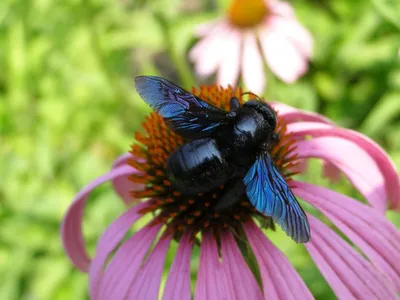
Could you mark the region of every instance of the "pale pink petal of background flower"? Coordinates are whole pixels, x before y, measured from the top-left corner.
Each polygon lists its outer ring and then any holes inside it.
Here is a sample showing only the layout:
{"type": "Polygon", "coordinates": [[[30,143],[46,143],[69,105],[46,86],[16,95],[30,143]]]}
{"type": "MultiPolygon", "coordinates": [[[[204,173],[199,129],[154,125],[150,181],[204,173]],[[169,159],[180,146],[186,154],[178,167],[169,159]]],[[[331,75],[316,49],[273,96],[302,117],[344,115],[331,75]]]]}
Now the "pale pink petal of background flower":
{"type": "MultiPolygon", "coordinates": [[[[135,200],[131,195],[131,190],[139,190],[143,188],[143,185],[135,183],[128,178],[131,174],[140,173],[139,171],[132,167],[132,173],[126,176],[117,177],[112,180],[112,182],[114,189],[120,196],[123,200],[126,205],[132,204],[135,200]]],[[[125,165],[128,165],[128,161],[135,159],[133,155],[129,153],[125,153],[116,159],[113,164],[112,169],[125,165]]]]}
{"type": "Polygon", "coordinates": [[[322,222],[308,214],[312,235],[311,242],[304,244],[323,275],[332,288],[338,298],[345,299],[397,299],[395,290],[375,268],[339,236],[322,222]]]}
{"type": "Polygon", "coordinates": [[[308,70],[308,64],[306,56],[300,51],[297,45],[296,45],[281,33],[281,29],[279,28],[279,24],[274,24],[276,18],[272,17],[268,19],[268,24],[260,30],[260,41],[265,58],[271,70],[282,80],[287,83],[292,83],[298,79],[302,75],[308,70]]]}
{"type": "Polygon", "coordinates": [[[84,272],[87,272],[89,268],[90,260],[89,256],[86,251],[82,231],[82,220],[84,212],[84,208],[91,191],[95,189],[98,186],[107,181],[121,177],[125,177],[135,172],[134,168],[125,165],[114,169],[102,176],[96,179],[84,187],[76,196],[65,215],[61,227],[61,234],[63,246],[67,254],[70,258],[73,264],[79,269],[84,272]]]}
{"type": "Polygon", "coordinates": [[[271,21],[273,25],[273,29],[277,30],[282,36],[286,37],[288,41],[292,43],[297,49],[305,58],[309,58],[312,54],[313,48],[313,39],[309,32],[295,19],[290,19],[274,16],[271,21]]]}
{"type": "Polygon", "coordinates": [[[172,237],[171,235],[163,235],[160,239],[146,260],[143,266],[139,271],[127,295],[126,299],[130,299],[151,300],[158,299],[160,284],[163,271],[164,267],[165,260],[172,237]]]}
{"type": "Polygon", "coordinates": [[[208,76],[215,72],[219,66],[222,59],[226,52],[226,43],[225,36],[231,34],[231,30],[227,23],[225,21],[215,24],[215,26],[210,29],[209,35],[205,37],[194,46],[191,50],[189,54],[190,59],[194,62],[195,66],[195,71],[201,76],[208,76]]]}
{"type": "Polygon", "coordinates": [[[223,55],[220,61],[219,67],[217,75],[217,83],[225,87],[229,85],[235,85],[238,79],[240,69],[241,65],[240,61],[241,59],[241,53],[242,35],[240,31],[236,29],[232,28],[230,32],[221,38],[224,39],[225,46],[219,49],[215,49],[215,51],[222,51],[223,55]]]}
{"type": "MultiPolygon", "coordinates": [[[[217,37],[219,33],[223,33],[230,30],[230,26],[227,22],[226,20],[223,20],[219,22],[215,22],[212,26],[211,25],[206,35],[189,51],[189,58],[194,61],[201,60],[207,58],[207,56],[201,56],[207,48],[213,49],[213,44],[217,41],[217,37]]],[[[201,26],[203,25],[198,25],[201,26]]]]}
{"type": "Polygon", "coordinates": [[[213,20],[199,25],[195,28],[194,35],[197,37],[203,37],[209,35],[212,30],[220,23],[225,22],[224,18],[223,20],[220,20],[216,19],[218,20],[213,20]]]}
{"type": "Polygon", "coordinates": [[[200,260],[198,270],[194,299],[197,300],[222,299],[228,299],[228,289],[225,277],[224,270],[222,269],[222,265],[219,260],[217,245],[215,240],[211,233],[204,233],[200,250],[200,260]]]}
{"type": "Polygon", "coordinates": [[[104,300],[110,299],[117,300],[124,300],[129,289],[142,263],[144,258],[161,227],[161,224],[151,224],[142,228],[126,241],[124,243],[116,252],[106,269],[99,285],[100,288],[95,299],[104,300]]]}
{"type": "Polygon", "coordinates": [[[386,274],[393,283],[398,291],[400,291],[400,252],[400,233],[393,224],[388,221],[384,216],[377,214],[375,210],[351,198],[320,186],[294,181],[293,184],[293,192],[298,196],[304,199],[322,212],[367,256],[376,267],[386,274]]]}
{"type": "Polygon", "coordinates": [[[226,277],[230,283],[230,288],[233,293],[233,299],[263,299],[263,296],[259,286],[253,274],[246,263],[238,247],[238,246],[231,233],[226,232],[221,235],[222,264],[225,271],[226,277]]]}
{"type": "Polygon", "coordinates": [[[265,4],[271,12],[275,15],[278,15],[289,18],[295,18],[295,13],[293,7],[287,2],[282,1],[278,0],[264,0],[265,4]]]}
{"type": "Polygon", "coordinates": [[[244,229],[247,237],[256,257],[260,271],[263,283],[264,298],[273,300],[286,299],[301,299],[305,300],[309,299],[313,299],[313,296],[295,269],[281,251],[272,244],[256,224],[252,221],[245,224],[244,229]]]}
{"type": "Polygon", "coordinates": [[[361,148],[356,144],[342,138],[334,137],[318,137],[310,140],[298,141],[295,143],[296,148],[295,152],[299,158],[321,158],[333,164],[343,172],[349,180],[360,192],[372,206],[378,209],[379,211],[384,212],[386,208],[386,201],[387,197],[384,184],[384,179],[378,167],[373,159],[361,148]]]}
{"type": "Polygon", "coordinates": [[[163,295],[163,300],[173,300],[177,299],[186,300],[191,300],[190,275],[190,264],[193,244],[190,240],[191,232],[186,232],[182,237],[179,243],[179,247],[175,256],[173,263],[169,272],[163,295]]]}
{"type": "Polygon", "coordinates": [[[96,253],[90,266],[89,275],[89,291],[92,299],[96,299],[96,295],[100,283],[105,265],[108,259],[111,254],[119,244],[136,220],[137,220],[143,215],[139,212],[153,203],[151,201],[145,201],[147,202],[140,203],[129,209],[119,217],[108,227],[99,240],[96,249],[96,253]]]}
{"type": "MultiPolygon", "coordinates": [[[[372,140],[366,136],[354,131],[336,127],[331,127],[323,124],[311,123],[297,123],[288,125],[288,132],[292,133],[294,137],[307,135],[318,136],[334,136],[343,138],[356,144],[369,154],[373,159],[378,167],[384,179],[385,186],[389,203],[389,207],[400,212],[400,180],[395,166],[391,159],[381,147],[372,140]]],[[[386,198],[384,203],[379,204],[380,209],[386,208],[386,198]]]]}
{"type": "Polygon", "coordinates": [[[266,78],[264,74],[263,61],[262,56],[258,48],[256,37],[251,31],[247,31],[244,35],[243,42],[242,70],[242,77],[245,84],[248,89],[252,92],[258,94],[262,93],[265,87],[266,83],[266,78]]]}

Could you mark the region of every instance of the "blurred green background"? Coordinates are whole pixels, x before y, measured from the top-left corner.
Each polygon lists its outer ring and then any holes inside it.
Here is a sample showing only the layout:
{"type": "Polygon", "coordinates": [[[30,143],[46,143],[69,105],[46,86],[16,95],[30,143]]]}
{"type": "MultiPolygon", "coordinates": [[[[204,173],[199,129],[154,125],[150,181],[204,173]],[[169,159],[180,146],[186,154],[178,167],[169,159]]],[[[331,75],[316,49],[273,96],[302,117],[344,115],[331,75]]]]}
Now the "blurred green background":
{"type": "MultiPolygon", "coordinates": [[[[135,93],[132,78],[139,74],[162,75],[187,88],[201,83],[193,74],[191,65],[187,60],[187,52],[196,40],[191,33],[196,25],[224,14],[227,1],[211,1],[155,0],[151,1],[113,0],[0,0],[0,279],[0,299],[87,299],[87,276],[76,271],[66,258],[60,245],[59,225],[63,215],[77,191],[95,177],[107,171],[115,157],[128,150],[133,137],[148,109],[135,93]]],[[[335,0],[331,1],[305,0],[292,0],[298,18],[311,32],[315,40],[315,50],[309,73],[295,84],[287,85],[271,77],[265,95],[266,99],[277,100],[301,108],[322,113],[341,125],[359,130],[379,142],[390,154],[399,169],[400,161],[400,0],[335,0]]],[[[115,217],[123,210],[123,206],[107,184],[95,191],[86,211],[85,232],[89,247],[93,250],[98,236],[115,217]]],[[[302,247],[296,247],[279,233],[272,234],[274,240],[289,256],[317,298],[322,299],[335,298],[302,247]]],[[[334,189],[348,190],[347,183],[343,180],[334,189]]],[[[391,214],[390,218],[396,222],[399,215],[391,214]]],[[[173,258],[172,252],[166,260],[169,265],[173,258]]]]}

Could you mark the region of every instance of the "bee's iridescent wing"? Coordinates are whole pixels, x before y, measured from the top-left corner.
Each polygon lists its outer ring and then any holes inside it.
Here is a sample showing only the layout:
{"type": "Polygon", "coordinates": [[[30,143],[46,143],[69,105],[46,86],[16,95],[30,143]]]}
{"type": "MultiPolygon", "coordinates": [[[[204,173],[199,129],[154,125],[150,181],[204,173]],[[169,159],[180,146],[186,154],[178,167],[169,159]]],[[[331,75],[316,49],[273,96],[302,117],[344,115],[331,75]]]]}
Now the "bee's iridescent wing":
{"type": "Polygon", "coordinates": [[[218,129],[232,122],[232,115],[225,111],[217,108],[163,78],[154,76],[139,76],[135,78],[136,89],[143,100],[154,110],[161,115],[169,126],[180,135],[190,138],[197,138],[210,136],[218,129]]]}
{"type": "Polygon", "coordinates": [[[246,192],[250,201],[257,210],[261,213],[272,218],[292,239],[298,243],[307,243],[310,239],[310,229],[308,220],[305,213],[296,199],[291,190],[275,165],[269,154],[266,153],[259,156],[244,178],[243,181],[246,186],[246,192]]]}

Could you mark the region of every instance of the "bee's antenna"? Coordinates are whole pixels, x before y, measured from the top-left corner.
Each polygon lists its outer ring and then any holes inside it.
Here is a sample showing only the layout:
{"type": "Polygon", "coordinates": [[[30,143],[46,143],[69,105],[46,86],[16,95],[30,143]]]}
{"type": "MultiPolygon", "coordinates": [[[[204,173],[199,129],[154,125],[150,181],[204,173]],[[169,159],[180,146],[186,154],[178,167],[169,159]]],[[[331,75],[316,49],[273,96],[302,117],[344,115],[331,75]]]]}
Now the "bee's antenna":
{"type": "Polygon", "coordinates": [[[254,93],[250,92],[245,92],[241,94],[241,96],[245,95],[249,94],[247,95],[251,95],[255,96],[258,101],[262,101],[260,97],[254,93]]]}

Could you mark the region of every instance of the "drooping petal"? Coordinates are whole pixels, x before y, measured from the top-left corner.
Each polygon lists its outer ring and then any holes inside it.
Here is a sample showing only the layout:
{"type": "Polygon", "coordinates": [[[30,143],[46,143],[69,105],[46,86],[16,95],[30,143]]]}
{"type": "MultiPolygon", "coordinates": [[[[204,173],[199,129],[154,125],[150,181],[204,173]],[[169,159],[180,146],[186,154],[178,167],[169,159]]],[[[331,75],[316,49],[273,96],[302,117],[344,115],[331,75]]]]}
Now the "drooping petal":
{"type": "Polygon", "coordinates": [[[308,214],[312,235],[311,242],[304,244],[323,275],[337,296],[341,299],[397,299],[395,290],[375,268],[356,251],[331,229],[317,219],[308,214]]]}
{"type": "Polygon", "coordinates": [[[150,300],[157,299],[159,294],[159,290],[165,259],[172,237],[172,235],[164,236],[160,239],[147,259],[143,267],[139,271],[127,295],[126,299],[133,299],[150,300]]]}
{"type": "Polygon", "coordinates": [[[241,50],[242,36],[241,32],[235,29],[231,29],[231,32],[224,37],[225,43],[224,49],[222,49],[223,53],[223,56],[220,62],[219,69],[217,75],[217,83],[223,86],[234,85],[237,81],[239,75],[240,65],[240,58],[241,50]]]}
{"type": "Polygon", "coordinates": [[[299,158],[321,158],[334,165],[343,172],[346,176],[367,200],[371,205],[383,213],[386,208],[386,192],[384,184],[384,179],[378,167],[375,162],[364,150],[354,143],[342,138],[334,137],[318,137],[313,139],[296,142],[296,152],[299,158]]]}
{"type": "Polygon", "coordinates": [[[108,227],[99,240],[97,246],[95,255],[90,266],[89,275],[89,291],[92,299],[95,299],[103,273],[103,270],[107,261],[111,254],[119,244],[133,224],[138,219],[143,215],[139,212],[143,209],[152,204],[152,201],[146,201],[138,204],[128,210],[119,217],[108,227]]]}
{"type": "MultiPolygon", "coordinates": [[[[400,212],[400,180],[395,165],[390,158],[381,147],[369,138],[355,131],[315,123],[305,122],[288,125],[288,132],[292,133],[294,137],[299,136],[311,135],[314,136],[336,136],[350,141],[356,144],[370,155],[375,162],[379,169],[383,177],[388,199],[389,199],[389,207],[400,212]]],[[[387,205],[384,203],[379,205],[382,208],[387,205]]]]}
{"type": "Polygon", "coordinates": [[[249,31],[244,34],[243,48],[242,67],[242,77],[244,82],[251,92],[258,94],[262,93],[265,87],[266,79],[264,73],[263,62],[261,54],[258,48],[257,41],[255,35],[249,31]]]}
{"type": "Polygon", "coordinates": [[[313,299],[313,296],[299,275],[288,260],[281,251],[272,244],[261,230],[252,221],[245,224],[244,229],[247,237],[255,255],[259,266],[263,283],[264,298],[273,300],[276,299],[313,299]]]}
{"type": "Polygon", "coordinates": [[[179,242],[179,247],[177,252],[173,263],[168,275],[168,277],[164,291],[163,296],[163,300],[173,300],[177,299],[186,300],[191,300],[190,275],[190,261],[192,250],[193,244],[190,240],[191,235],[187,232],[183,236],[179,242]]]}
{"type": "Polygon", "coordinates": [[[277,17],[270,17],[268,23],[264,28],[260,30],[260,41],[265,58],[271,70],[282,80],[287,83],[292,83],[307,71],[308,67],[307,57],[297,48],[295,44],[282,34],[279,27],[279,23],[275,23],[277,17]]]}
{"type": "Polygon", "coordinates": [[[329,162],[325,161],[323,163],[323,176],[327,178],[331,179],[332,182],[337,182],[340,178],[341,171],[333,164],[329,162]]]}
{"type": "Polygon", "coordinates": [[[222,299],[231,299],[228,294],[229,290],[227,286],[227,282],[222,265],[219,260],[216,241],[210,232],[204,232],[200,252],[200,257],[197,280],[196,285],[194,299],[197,300],[222,299]]]}
{"type": "Polygon", "coordinates": [[[263,299],[262,293],[253,274],[244,260],[236,242],[230,232],[226,232],[221,235],[222,260],[222,264],[225,271],[226,277],[230,283],[231,290],[233,295],[233,299],[263,299]]]}
{"type": "Polygon", "coordinates": [[[386,274],[396,287],[399,292],[400,290],[400,251],[400,231],[383,216],[379,214],[373,209],[347,196],[340,194],[328,189],[310,184],[294,181],[293,183],[293,192],[317,208],[327,216],[337,228],[339,228],[370,260],[376,267],[386,274]]]}
{"type": "Polygon", "coordinates": [[[86,251],[82,230],[82,220],[84,212],[84,208],[87,200],[91,192],[98,186],[107,181],[115,179],[115,178],[124,177],[135,172],[135,169],[129,166],[123,165],[125,166],[118,167],[114,169],[102,176],[96,179],[84,187],[76,196],[65,215],[61,227],[61,236],[64,249],[74,265],[83,272],[88,272],[90,262],[90,258],[86,251]]]}
{"type": "Polygon", "coordinates": [[[231,30],[226,22],[222,22],[215,25],[205,37],[194,46],[191,50],[189,54],[190,59],[194,62],[195,66],[195,71],[201,76],[207,76],[211,74],[216,71],[219,65],[221,60],[224,55],[229,44],[224,37],[230,34],[231,30]]]}
{"type": "MultiPolygon", "coordinates": [[[[125,176],[118,177],[112,180],[113,185],[115,190],[123,200],[126,205],[133,203],[135,199],[131,196],[130,192],[133,190],[139,190],[143,188],[143,185],[135,183],[129,179],[129,175],[125,176]]],[[[127,165],[129,161],[135,159],[133,155],[129,153],[125,153],[116,159],[113,164],[112,169],[122,166],[127,165]]],[[[140,172],[136,170],[131,166],[132,170],[133,169],[131,174],[140,173],[140,172]]]]}
{"type": "Polygon", "coordinates": [[[105,270],[103,275],[99,284],[99,291],[95,295],[94,299],[105,300],[109,299],[118,300],[124,300],[131,285],[135,278],[144,258],[161,227],[161,224],[149,224],[141,229],[130,238],[118,249],[105,270]]]}

